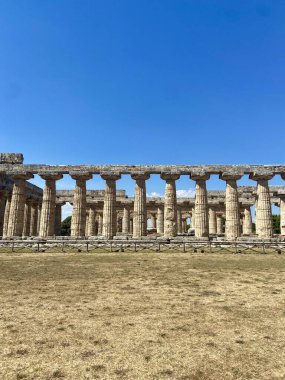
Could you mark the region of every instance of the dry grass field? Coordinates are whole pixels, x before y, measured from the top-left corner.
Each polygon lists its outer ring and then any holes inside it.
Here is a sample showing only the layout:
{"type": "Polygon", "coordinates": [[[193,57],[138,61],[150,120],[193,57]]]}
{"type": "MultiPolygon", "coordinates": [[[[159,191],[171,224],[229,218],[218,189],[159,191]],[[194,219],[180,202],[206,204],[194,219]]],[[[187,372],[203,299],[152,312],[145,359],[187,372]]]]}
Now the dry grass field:
{"type": "Polygon", "coordinates": [[[0,254],[0,295],[1,299],[0,322],[0,379],[176,379],[185,380],[216,379],[285,379],[285,257],[281,255],[257,255],[166,253],[111,253],[81,254],[44,253],[40,254],[0,254]]]}

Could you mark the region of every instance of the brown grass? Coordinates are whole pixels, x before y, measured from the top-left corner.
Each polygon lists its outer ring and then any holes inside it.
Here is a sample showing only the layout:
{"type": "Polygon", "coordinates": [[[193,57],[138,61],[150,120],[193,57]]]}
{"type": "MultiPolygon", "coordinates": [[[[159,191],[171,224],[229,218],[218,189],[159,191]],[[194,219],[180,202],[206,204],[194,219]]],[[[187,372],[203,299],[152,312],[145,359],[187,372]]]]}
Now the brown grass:
{"type": "Polygon", "coordinates": [[[281,255],[252,255],[168,253],[133,253],[57,254],[45,253],[41,254],[1,254],[0,259],[0,379],[172,379],[185,380],[216,379],[285,379],[285,257],[281,255]]]}

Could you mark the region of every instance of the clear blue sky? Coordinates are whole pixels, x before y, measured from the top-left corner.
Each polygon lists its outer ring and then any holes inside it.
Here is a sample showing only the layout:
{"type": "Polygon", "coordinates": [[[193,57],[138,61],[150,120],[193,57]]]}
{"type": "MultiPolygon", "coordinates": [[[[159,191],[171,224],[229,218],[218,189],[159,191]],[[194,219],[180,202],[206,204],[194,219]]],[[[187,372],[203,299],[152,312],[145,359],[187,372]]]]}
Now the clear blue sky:
{"type": "MultiPolygon", "coordinates": [[[[148,164],[162,163],[177,164],[224,163],[284,163],[285,115],[285,0],[279,0],[97,0],[0,0],[0,120],[1,136],[0,143],[2,152],[24,152],[26,163],[95,163],[148,164]]],[[[183,188],[191,185],[183,180],[183,188]]]]}

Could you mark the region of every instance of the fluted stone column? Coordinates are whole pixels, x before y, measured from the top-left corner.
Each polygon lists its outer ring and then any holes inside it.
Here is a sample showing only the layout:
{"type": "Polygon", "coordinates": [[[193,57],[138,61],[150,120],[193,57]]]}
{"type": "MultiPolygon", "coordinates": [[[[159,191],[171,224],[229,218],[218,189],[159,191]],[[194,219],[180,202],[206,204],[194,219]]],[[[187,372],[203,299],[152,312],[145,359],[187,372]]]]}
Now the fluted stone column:
{"type": "Polygon", "coordinates": [[[30,231],[31,213],[31,200],[26,200],[26,201],[24,209],[24,214],[23,227],[22,236],[28,236],[30,235],[30,231]]]}
{"type": "Polygon", "coordinates": [[[251,235],[252,233],[252,221],[251,210],[249,205],[244,205],[243,222],[243,235],[251,235]]]}
{"type": "Polygon", "coordinates": [[[280,227],[281,235],[285,235],[285,197],[280,197],[280,227]]]}
{"type": "Polygon", "coordinates": [[[130,221],[130,234],[133,234],[133,218],[131,218],[130,221]]]}
{"type": "Polygon", "coordinates": [[[182,215],[180,207],[177,207],[177,233],[180,234],[183,232],[184,232],[182,226],[182,215]]]}
{"type": "Polygon", "coordinates": [[[259,237],[264,238],[270,238],[273,236],[272,213],[271,203],[268,182],[271,178],[272,180],[273,174],[267,175],[263,175],[253,174],[255,175],[250,175],[250,179],[257,181],[257,196],[256,219],[256,223],[258,227],[257,233],[259,237]]]}
{"type": "Polygon", "coordinates": [[[89,173],[77,173],[79,174],[70,173],[72,178],[76,180],[76,184],[73,197],[73,209],[71,221],[71,237],[77,238],[85,236],[86,220],[86,181],[92,178],[92,175],[89,173]]]}
{"type": "Polygon", "coordinates": [[[241,179],[241,175],[235,175],[223,173],[220,177],[221,179],[226,181],[225,206],[225,215],[226,219],[225,224],[225,237],[229,240],[233,240],[241,236],[240,216],[239,203],[237,184],[237,180],[241,179]]]}
{"type": "Polygon", "coordinates": [[[42,203],[39,203],[38,208],[38,214],[37,229],[37,236],[39,235],[40,231],[41,215],[42,207],[42,203]]]}
{"type": "Polygon", "coordinates": [[[89,210],[86,210],[85,226],[84,232],[85,230],[85,235],[88,236],[88,231],[89,217],[89,210]]]}
{"type": "Polygon", "coordinates": [[[195,208],[193,207],[192,209],[190,221],[190,228],[195,229],[195,208]]]}
{"type": "Polygon", "coordinates": [[[11,202],[11,194],[8,194],[5,206],[4,220],[3,227],[3,238],[5,238],[7,237],[8,229],[9,217],[11,202]]]}
{"type": "Polygon", "coordinates": [[[176,189],[176,185],[175,181],[179,179],[181,175],[164,173],[161,174],[161,178],[166,181],[165,188],[164,212],[164,236],[167,238],[171,238],[177,236],[177,206],[176,189]]]}
{"type": "Polygon", "coordinates": [[[7,199],[8,193],[6,190],[0,190],[0,236],[3,236],[4,223],[5,211],[7,199]]]}
{"type": "Polygon", "coordinates": [[[152,213],[151,216],[151,224],[153,229],[156,229],[157,227],[157,223],[156,214],[152,213]]]}
{"type": "Polygon", "coordinates": [[[104,198],[103,219],[103,236],[107,239],[112,239],[116,234],[117,223],[116,210],[116,181],[122,177],[119,175],[102,175],[102,177],[106,182],[105,194],[104,198]]]}
{"type": "Polygon", "coordinates": [[[216,211],[213,207],[209,207],[209,233],[212,234],[217,234],[217,222],[216,211]]]}
{"type": "Polygon", "coordinates": [[[46,181],[45,186],[43,193],[43,197],[41,213],[40,225],[39,236],[43,238],[54,236],[55,218],[56,194],[56,181],[64,177],[60,174],[56,173],[57,174],[50,174],[40,175],[46,181]]]}
{"type": "Polygon", "coordinates": [[[26,196],[25,192],[26,188],[26,180],[33,178],[33,175],[29,173],[24,174],[12,176],[12,178],[14,181],[12,196],[9,215],[8,229],[7,233],[7,237],[11,237],[22,236],[24,215],[25,201],[26,196]]]}
{"type": "Polygon", "coordinates": [[[125,205],[124,208],[123,212],[122,229],[122,233],[126,235],[129,234],[130,230],[130,211],[129,207],[125,205]]]}
{"type": "Polygon", "coordinates": [[[164,233],[164,211],[163,206],[159,206],[157,212],[157,233],[163,235],[164,233]]]}
{"type": "Polygon", "coordinates": [[[98,213],[98,235],[101,236],[102,236],[103,232],[103,217],[102,213],[98,213]]]}
{"type": "Polygon", "coordinates": [[[37,236],[38,216],[38,204],[36,201],[32,201],[31,204],[31,215],[30,226],[30,230],[29,235],[32,236],[37,236]]]}
{"type": "Polygon", "coordinates": [[[56,236],[60,236],[61,234],[61,229],[62,211],[62,207],[64,203],[57,203],[55,209],[55,234],[56,236]]]}
{"type": "Polygon", "coordinates": [[[191,174],[191,178],[196,181],[195,190],[196,188],[195,197],[195,236],[198,238],[209,238],[208,212],[207,190],[206,188],[206,180],[209,179],[209,175],[205,174],[198,175],[198,174],[192,175],[191,174]]]}
{"type": "Polygon", "coordinates": [[[88,220],[87,231],[86,232],[87,236],[96,236],[96,210],[95,205],[90,205],[89,208],[89,215],[88,220]]]}
{"type": "Polygon", "coordinates": [[[134,206],[133,223],[133,238],[140,238],[147,235],[147,223],[146,200],[146,186],[145,181],[151,177],[147,174],[134,174],[130,177],[136,181],[135,190],[134,206]]]}
{"type": "Polygon", "coordinates": [[[216,215],[217,230],[217,234],[223,234],[223,219],[222,214],[218,213],[216,215]]]}

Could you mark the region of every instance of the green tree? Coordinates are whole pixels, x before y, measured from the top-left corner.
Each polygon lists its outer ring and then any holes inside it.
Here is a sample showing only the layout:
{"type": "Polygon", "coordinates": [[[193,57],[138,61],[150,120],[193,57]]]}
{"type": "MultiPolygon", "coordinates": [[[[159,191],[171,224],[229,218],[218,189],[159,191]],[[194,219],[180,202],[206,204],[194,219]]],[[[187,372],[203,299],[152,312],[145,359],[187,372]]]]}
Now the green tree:
{"type": "Polygon", "coordinates": [[[280,215],[272,215],[273,227],[273,233],[276,234],[280,234],[281,230],[280,232],[280,215]]]}
{"type": "Polygon", "coordinates": [[[62,221],[61,226],[61,236],[70,236],[71,228],[71,216],[68,217],[62,221]]]}

